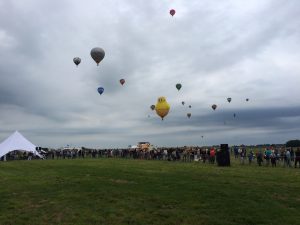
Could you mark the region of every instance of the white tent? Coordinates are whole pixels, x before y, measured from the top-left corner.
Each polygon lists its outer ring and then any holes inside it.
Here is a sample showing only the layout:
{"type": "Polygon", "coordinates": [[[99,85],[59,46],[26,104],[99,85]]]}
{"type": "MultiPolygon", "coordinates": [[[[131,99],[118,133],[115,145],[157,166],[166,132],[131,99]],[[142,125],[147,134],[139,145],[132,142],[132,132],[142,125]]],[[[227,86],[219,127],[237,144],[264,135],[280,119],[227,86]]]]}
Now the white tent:
{"type": "Polygon", "coordinates": [[[139,147],[136,145],[134,145],[129,148],[134,149],[135,149],[139,147]]]}
{"type": "Polygon", "coordinates": [[[43,157],[36,151],[36,146],[29,141],[21,134],[17,131],[16,131],[5,140],[1,143],[0,144],[0,157],[1,157],[12,151],[17,150],[29,152],[31,152],[41,158],[43,157]]]}

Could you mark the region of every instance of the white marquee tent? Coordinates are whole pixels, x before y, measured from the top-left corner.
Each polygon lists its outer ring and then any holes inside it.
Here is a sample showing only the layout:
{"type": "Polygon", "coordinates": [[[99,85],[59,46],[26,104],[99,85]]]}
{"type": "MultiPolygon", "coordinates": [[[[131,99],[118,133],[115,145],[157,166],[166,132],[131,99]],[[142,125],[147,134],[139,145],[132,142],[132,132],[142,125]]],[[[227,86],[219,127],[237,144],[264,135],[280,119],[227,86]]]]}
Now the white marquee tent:
{"type": "Polygon", "coordinates": [[[10,152],[16,150],[31,152],[41,158],[43,157],[36,151],[36,146],[29,141],[21,134],[17,131],[16,131],[5,140],[1,143],[0,144],[0,158],[10,152]]]}

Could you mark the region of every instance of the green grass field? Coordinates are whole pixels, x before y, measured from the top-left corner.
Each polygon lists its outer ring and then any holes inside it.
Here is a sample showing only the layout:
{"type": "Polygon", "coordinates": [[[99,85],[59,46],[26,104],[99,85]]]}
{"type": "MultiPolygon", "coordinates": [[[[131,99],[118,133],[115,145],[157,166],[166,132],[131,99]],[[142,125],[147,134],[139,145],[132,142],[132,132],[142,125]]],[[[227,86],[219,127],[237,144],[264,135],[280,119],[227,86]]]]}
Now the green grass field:
{"type": "Polygon", "coordinates": [[[0,163],[0,224],[27,224],[127,224],[211,224],[218,225],[235,224],[239,225],[248,224],[267,224],[290,225],[300,224],[300,169],[276,167],[276,168],[241,165],[235,163],[229,168],[222,168],[209,164],[159,161],[149,161],[118,159],[78,159],[71,160],[19,161],[0,163]]]}

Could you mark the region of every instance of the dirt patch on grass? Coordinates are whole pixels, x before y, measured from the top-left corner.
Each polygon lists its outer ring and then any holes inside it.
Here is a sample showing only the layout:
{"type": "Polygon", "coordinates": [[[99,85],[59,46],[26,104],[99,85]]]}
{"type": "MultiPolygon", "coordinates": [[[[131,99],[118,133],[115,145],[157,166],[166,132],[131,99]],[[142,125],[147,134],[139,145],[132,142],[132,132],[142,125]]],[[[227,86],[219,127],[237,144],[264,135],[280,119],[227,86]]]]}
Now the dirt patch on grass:
{"type": "Polygon", "coordinates": [[[62,220],[64,216],[62,212],[59,212],[55,214],[54,213],[53,217],[56,222],[60,223],[62,220]]]}
{"type": "Polygon", "coordinates": [[[273,197],[273,198],[277,200],[281,200],[286,201],[288,200],[288,197],[281,194],[275,194],[271,196],[273,197]]]}
{"type": "Polygon", "coordinates": [[[118,179],[110,179],[111,182],[118,184],[136,184],[136,182],[126,180],[118,179]]]}

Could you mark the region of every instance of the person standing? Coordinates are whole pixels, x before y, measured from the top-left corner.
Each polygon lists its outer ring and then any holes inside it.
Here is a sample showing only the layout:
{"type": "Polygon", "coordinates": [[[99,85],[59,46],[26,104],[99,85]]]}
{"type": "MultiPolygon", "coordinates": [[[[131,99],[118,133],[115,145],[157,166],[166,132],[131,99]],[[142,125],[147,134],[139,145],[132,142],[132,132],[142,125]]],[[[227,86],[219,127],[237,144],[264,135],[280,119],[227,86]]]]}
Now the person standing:
{"type": "Polygon", "coordinates": [[[290,151],[288,148],[285,154],[286,158],[286,165],[289,167],[291,167],[291,156],[290,151]]]}
{"type": "Polygon", "coordinates": [[[272,167],[276,167],[276,157],[275,152],[273,152],[270,157],[271,159],[271,161],[272,167]]]}
{"type": "Polygon", "coordinates": [[[201,151],[201,157],[204,164],[206,161],[206,151],[207,150],[203,149],[201,151]]]}
{"type": "Polygon", "coordinates": [[[290,152],[291,156],[291,162],[294,162],[295,157],[295,153],[292,147],[291,148],[290,152]]]}
{"type": "Polygon", "coordinates": [[[239,154],[239,150],[237,146],[234,146],[234,153],[235,159],[238,159],[239,154]]]}
{"type": "Polygon", "coordinates": [[[252,150],[251,150],[248,155],[249,164],[250,166],[253,160],[254,154],[252,150]]]}
{"type": "Polygon", "coordinates": [[[298,147],[295,153],[295,168],[297,168],[297,164],[299,161],[299,169],[300,167],[300,148],[298,147]]]}
{"type": "Polygon", "coordinates": [[[210,150],[208,149],[206,149],[206,159],[208,162],[209,164],[210,160],[210,150]]]}
{"type": "Polygon", "coordinates": [[[259,166],[261,166],[263,161],[263,155],[261,150],[260,149],[258,153],[257,151],[257,157],[256,155],[257,159],[257,162],[259,166]]]}
{"type": "Polygon", "coordinates": [[[246,163],[245,162],[246,154],[246,148],[242,148],[240,154],[241,165],[242,164],[246,163]]]}
{"type": "Polygon", "coordinates": [[[215,153],[216,153],[214,148],[213,147],[210,151],[210,163],[213,164],[215,163],[215,153]]]}
{"type": "Polygon", "coordinates": [[[31,152],[29,152],[28,155],[28,160],[32,160],[33,153],[31,152]]]}
{"type": "Polygon", "coordinates": [[[266,164],[266,166],[269,166],[270,162],[270,159],[272,152],[268,147],[265,152],[266,164]]]}

